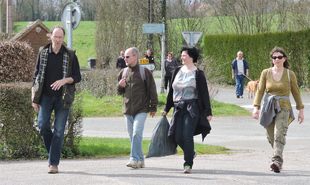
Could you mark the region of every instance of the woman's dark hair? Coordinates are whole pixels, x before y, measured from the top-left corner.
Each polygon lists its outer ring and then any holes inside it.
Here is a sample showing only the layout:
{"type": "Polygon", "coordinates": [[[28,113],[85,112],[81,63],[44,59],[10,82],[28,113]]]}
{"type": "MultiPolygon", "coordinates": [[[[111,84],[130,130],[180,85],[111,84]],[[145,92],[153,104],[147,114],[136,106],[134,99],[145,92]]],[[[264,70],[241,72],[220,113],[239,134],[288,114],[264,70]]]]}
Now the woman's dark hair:
{"type": "MultiPolygon", "coordinates": [[[[272,57],[274,53],[278,53],[277,52],[282,54],[286,59],[284,63],[283,62],[283,67],[287,68],[288,70],[290,67],[290,63],[287,61],[288,57],[285,52],[281,47],[274,47],[272,51],[270,53],[270,57],[272,57]]],[[[274,65],[274,64],[271,60],[271,67],[275,66],[274,65]]]]}
{"type": "Polygon", "coordinates": [[[181,54],[183,51],[187,51],[187,53],[192,59],[193,57],[193,63],[196,63],[199,57],[199,55],[198,51],[195,47],[183,46],[181,50],[181,54]]]}

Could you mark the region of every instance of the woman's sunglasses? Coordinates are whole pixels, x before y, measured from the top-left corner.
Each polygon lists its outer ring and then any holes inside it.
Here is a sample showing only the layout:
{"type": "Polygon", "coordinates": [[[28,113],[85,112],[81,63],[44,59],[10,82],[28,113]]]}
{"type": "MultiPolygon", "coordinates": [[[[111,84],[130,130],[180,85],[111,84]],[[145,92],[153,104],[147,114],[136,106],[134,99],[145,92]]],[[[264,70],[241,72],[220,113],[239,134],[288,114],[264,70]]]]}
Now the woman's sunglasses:
{"type": "Polygon", "coordinates": [[[274,57],[270,57],[275,60],[278,58],[279,59],[281,59],[285,56],[272,56],[274,57]]]}

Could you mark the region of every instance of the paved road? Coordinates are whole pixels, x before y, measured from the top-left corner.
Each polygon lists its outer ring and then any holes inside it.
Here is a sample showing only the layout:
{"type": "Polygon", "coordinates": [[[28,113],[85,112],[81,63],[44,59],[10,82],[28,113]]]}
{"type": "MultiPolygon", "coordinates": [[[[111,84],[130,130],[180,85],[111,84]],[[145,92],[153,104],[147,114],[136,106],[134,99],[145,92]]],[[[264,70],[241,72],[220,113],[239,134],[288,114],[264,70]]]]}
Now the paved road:
{"type": "MultiPolygon", "coordinates": [[[[310,97],[306,95],[302,98],[306,106],[305,111],[305,119],[304,123],[300,125],[295,121],[290,125],[287,136],[287,143],[285,148],[284,157],[285,162],[281,173],[277,174],[269,171],[270,158],[272,157],[271,148],[267,142],[264,129],[259,125],[258,121],[250,117],[214,117],[212,121],[212,130],[203,143],[207,144],[224,146],[233,150],[230,154],[220,155],[198,155],[195,161],[192,174],[182,174],[183,156],[178,155],[156,158],[150,158],[146,159],[146,168],[140,169],[131,169],[124,166],[128,161],[128,157],[103,159],[71,160],[65,159],[61,160],[60,169],[60,173],[55,175],[47,174],[47,160],[21,161],[4,161],[0,162],[0,184],[112,184],[201,184],[281,184],[309,184],[310,176],[310,128],[307,105],[310,103],[310,97]]],[[[128,138],[123,117],[117,118],[84,118],[83,121],[84,136],[101,137],[119,137],[128,138]]],[[[220,87],[215,99],[222,102],[235,104],[245,108],[251,110],[252,101],[246,98],[240,99],[234,98],[234,87],[220,87]]],[[[161,117],[147,118],[144,134],[144,139],[150,139],[153,128],[161,117]]],[[[195,136],[195,142],[201,142],[201,136],[195,136]]]]}

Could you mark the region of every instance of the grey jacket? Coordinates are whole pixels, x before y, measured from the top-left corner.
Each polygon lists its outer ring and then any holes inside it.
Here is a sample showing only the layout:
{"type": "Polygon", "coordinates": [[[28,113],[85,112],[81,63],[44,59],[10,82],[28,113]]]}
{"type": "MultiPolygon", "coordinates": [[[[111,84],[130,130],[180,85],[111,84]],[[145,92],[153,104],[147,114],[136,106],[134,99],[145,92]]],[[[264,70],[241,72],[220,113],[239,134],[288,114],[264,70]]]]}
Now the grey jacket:
{"type": "MultiPolygon", "coordinates": [[[[270,95],[267,93],[266,92],[264,97],[263,104],[263,105],[260,116],[260,124],[265,128],[267,128],[271,123],[273,119],[276,115],[276,113],[281,112],[280,103],[279,104],[279,99],[285,99],[290,100],[289,96],[284,96],[270,95]],[[278,109],[275,109],[274,102],[275,100],[277,108],[278,109]]],[[[291,108],[290,114],[290,118],[291,118],[289,123],[293,121],[295,118],[293,113],[293,109],[291,108]]]]}

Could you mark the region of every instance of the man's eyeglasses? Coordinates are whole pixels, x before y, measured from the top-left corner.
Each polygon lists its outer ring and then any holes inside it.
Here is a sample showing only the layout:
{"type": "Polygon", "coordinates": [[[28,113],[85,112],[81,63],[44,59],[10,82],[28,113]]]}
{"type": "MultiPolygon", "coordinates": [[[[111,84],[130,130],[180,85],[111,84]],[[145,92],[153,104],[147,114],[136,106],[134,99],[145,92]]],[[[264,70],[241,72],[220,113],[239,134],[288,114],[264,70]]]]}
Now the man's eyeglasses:
{"type": "Polygon", "coordinates": [[[125,56],[125,58],[129,58],[133,56],[125,56]]]}
{"type": "Polygon", "coordinates": [[[274,57],[270,57],[275,60],[278,58],[279,59],[281,59],[285,56],[272,56],[274,57]]]}
{"type": "Polygon", "coordinates": [[[53,36],[54,39],[58,39],[61,40],[65,38],[63,37],[61,37],[53,36]]]}

